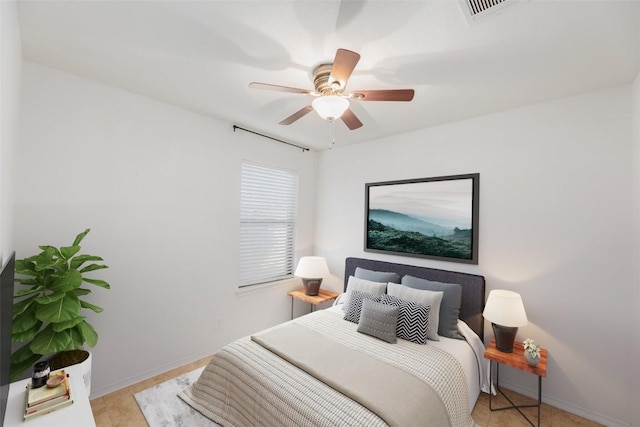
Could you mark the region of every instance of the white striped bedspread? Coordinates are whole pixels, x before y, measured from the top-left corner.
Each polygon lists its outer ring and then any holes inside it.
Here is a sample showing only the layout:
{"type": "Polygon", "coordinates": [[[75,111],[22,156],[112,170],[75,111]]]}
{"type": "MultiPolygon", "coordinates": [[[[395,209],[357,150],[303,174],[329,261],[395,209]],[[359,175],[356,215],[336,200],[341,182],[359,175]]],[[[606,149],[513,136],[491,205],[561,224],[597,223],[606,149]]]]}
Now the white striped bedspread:
{"type": "MultiPolygon", "coordinates": [[[[213,356],[212,360],[195,383],[181,392],[178,396],[206,417],[226,427],[267,426],[386,426],[385,422],[374,413],[252,341],[248,336],[226,346],[213,356]]],[[[457,359],[444,350],[432,345],[419,345],[401,339],[395,344],[390,344],[356,331],[357,325],[342,319],[342,313],[330,310],[320,310],[292,321],[304,325],[348,347],[356,349],[407,371],[428,383],[439,395],[449,415],[451,427],[470,427],[474,425],[470,413],[467,380],[462,367],[457,359]]],[[[429,426],[429,414],[425,412],[424,425],[429,426]]],[[[389,396],[389,399],[402,399],[402,396],[389,396]]]]}

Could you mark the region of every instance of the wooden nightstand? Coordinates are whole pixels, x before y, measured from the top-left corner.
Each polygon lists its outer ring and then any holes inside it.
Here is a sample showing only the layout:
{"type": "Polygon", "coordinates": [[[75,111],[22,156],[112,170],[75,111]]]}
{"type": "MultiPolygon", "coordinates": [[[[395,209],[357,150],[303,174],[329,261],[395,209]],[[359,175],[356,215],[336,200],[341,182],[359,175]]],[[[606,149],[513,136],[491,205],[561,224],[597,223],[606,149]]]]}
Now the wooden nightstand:
{"type": "Polygon", "coordinates": [[[495,343],[495,339],[492,339],[483,356],[490,361],[490,381],[492,381],[493,376],[492,372],[493,362],[496,362],[496,391],[503,395],[511,405],[494,409],[492,406],[491,392],[489,395],[490,411],[497,411],[511,409],[515,409],[533,426],[535,426],[531,420],[522,412],[520,408],[537,407],[538,417],[538,427],[540,426],[541,391],[542,377],[546,377],[547,371],[547,349],[541,349],[540,354],[540,362],[534,367],[529,366],[524,357],[524,348],[522,343],[515,341],[512,353],[507,353],[497,350],[495,343]],[[534,374],[538,376],[538,399],[537,404],[529,405],[516,405],[500,390],[499,383],[499,365],[502,364],[534,374]]]}
{"type": "Polygon", "coordinates": [[[294,300],[297,299],[311,304],[311,312],[313,312],[316,305],[330,301],[335,300],[339,294],[334,292],[322,289],[319,290],[319,294],[316,296],[310,296],[305,294],[305,289],[301,289],[289,292],[288,294],[291,298],[291,317],[293,320],[293,308],[294,300]]]}

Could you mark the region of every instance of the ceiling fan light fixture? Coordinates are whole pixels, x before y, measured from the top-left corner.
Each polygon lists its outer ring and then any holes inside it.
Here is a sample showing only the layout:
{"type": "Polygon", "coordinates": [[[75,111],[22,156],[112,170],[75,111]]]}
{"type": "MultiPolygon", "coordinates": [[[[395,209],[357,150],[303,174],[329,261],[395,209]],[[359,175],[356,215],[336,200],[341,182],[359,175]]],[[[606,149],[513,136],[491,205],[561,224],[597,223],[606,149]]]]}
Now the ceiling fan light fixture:
{"type": "MultiPolygon", "coordinates": [[[[332,63],[322,63],[316,66],[311,73],[314,89],[310,90],[272,84],[253,82],[248,86],[253,88],[307,95],[315,97],[313,101],[280,122],[279,125],[290,125],[314,110],[322,119],[332,122],[330,127],[333,131],[333,122],[339,118],[349,130],[357,130],[364,125],[350,108],[350,101],[402,101],[407,102],[412,100],[414,96],[414,89],[395,89],[361,90],[357,92],[343,93],[353,71],[360,58],[358,53],[345,49],[337,49],[335,57],[332,63]]],[[[517,1],[521,0],[472,0],[476,1],[517,1]]]]}
{"type": "Polygon", "coordinates": [[[335,95],[328,95],[326,96],[321,96],[315,99],[312,103],[312,107],[318,114],[322,118],[326,120],[334,120],[340,118],[345,111],[349,108],[349,101],[345,98],[335,95]]]}

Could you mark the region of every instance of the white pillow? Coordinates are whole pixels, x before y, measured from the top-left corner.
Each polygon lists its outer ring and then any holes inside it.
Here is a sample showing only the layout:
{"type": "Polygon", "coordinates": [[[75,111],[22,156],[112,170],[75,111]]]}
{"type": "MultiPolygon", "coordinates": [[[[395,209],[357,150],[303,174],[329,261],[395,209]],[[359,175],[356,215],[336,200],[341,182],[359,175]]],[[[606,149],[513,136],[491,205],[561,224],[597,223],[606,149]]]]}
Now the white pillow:
{"type": "Polygon", "coordinates": [[[380,295],[385,293],[387,285],[387,283],[372,282],[372,281],[357,278],[353,276],[349,276],[346,292],[341,300],[343,301],[342,308],[346,312],[349,302],[351,292],[354,290],[375,295],[380,295]]]}
{"type": "Polygon", "coordinates": [[[433,291],[410,288],[406,286],[389,282],[387,286],[387,294],[404,300],[411,301],[424,305],[428,305],[431,307],[428,318],[427,338],[434,341],[439,341],[438,332],[440,306],[444,293],[443,291],[433,291]]]}

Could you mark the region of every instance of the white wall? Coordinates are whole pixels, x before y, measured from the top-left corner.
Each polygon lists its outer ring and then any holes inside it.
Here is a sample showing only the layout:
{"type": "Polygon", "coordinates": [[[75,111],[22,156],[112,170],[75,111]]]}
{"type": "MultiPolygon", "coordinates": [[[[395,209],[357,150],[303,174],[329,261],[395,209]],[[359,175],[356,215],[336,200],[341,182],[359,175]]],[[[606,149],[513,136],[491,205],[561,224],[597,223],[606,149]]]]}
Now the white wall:
{"type": "Polygon", "coordinates": [[[310,254],[314,220],[314,191],[318,155],[233,129],[232,125],[26,61],[23,65],[23,87],[16,187],[16,248],[19,258],[36,253],[38,244],[69,245],[76,234],[86,227],[93,229],[83,242],[83,252],[102,256],[111,269],[99,273],[113,285],[111,290],[96,289],[90,301],[104,308],[103,314],[88,316],[99,334],[99,344],[94,348],[92,398],[185,363],[210,354],[228,341],[289,319],[291,303],[286,293],[300,284],[290,282],[255,293],[237,295],[240,163],[244,159],[299,171],[300,189],[297,255],[310,254]]]}
{"type": "MultiPolygon", "coordinates": [[[[486,279],[488,289],[504,288],[517,291],[522,295],[530,323],[519,331],[518,339],[533,338],[549,350],[548,376],[543,382],[543,399],[552,404],[608,425],[629,425],[631,421],[629,396],[631,391],[629,372],[637,357],[631,357],[630,322],[639,300],[630,298],[636,287],[632,266],[633,242],[632,182],[631,87],[613,89],[515,110],[357,145],[342,147],[320,154],[315,253],[326,256],[334,274],[342,275],[345,256],[358,256],[482,274],[486,279]],[[440,176],[480,172],[480,213],[479,262],[477,266],[367,253],[363,251],[364,229],[364,185],[369,182],[440,176]]],[[[533,395],[536,385],[535,377],[506,369],[504,373],[505,386],[533,395]]],[[[491,339],[490,325],[485,321],[486,340],[491,339]]],[[[336,280],[331,286],[338,290],[341,284],[336,280]]]]}
{"type": "MultiPolygon", "coordinates": [[[[640,261],[640,220],[640,111],[640,74],[636,77],[633,87],[633,112],[632,116],[633,134],[633,155],[632,159],[633,165],[634,177],[633,181],[634,187],[633,193],[635,226],[634,233],[634,295],[635,307],[634,311],[635,317],[632,322],[631,330],[636,331],[632,335],[633,348],[632,354],[640,354],[640,261]]],[[[631,413],[634,416],[632,426],[640,426],[640,405],[636,405],[640,400],[640,364],[634,363],[631,370],[631,376],[633,380],[632,387],[632,395],[630,401],[631,413]]]]}
{"type": "Polygon", "coordinates": [[[13,178],[14,150],[17,140],[21,67],[22,63],[21,52],[21,47],[16,1],[1,1],[0,6],[0,261],[3,261],[13,248],[13,178]]]}

